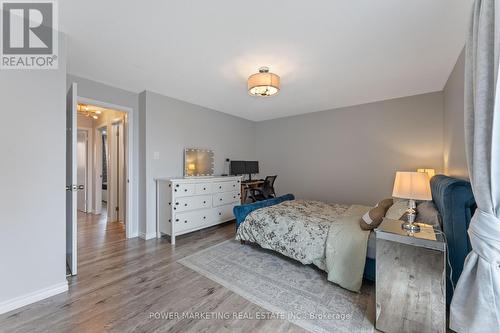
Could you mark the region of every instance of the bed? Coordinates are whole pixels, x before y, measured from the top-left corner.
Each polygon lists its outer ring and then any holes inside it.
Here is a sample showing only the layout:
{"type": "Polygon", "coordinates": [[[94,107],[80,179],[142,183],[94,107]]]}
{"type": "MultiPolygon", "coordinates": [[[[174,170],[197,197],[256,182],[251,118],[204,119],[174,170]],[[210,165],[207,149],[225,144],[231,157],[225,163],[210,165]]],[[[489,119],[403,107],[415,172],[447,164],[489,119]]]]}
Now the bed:
{"type": "MultiPolygon", "coordinates": [[[[346,281],[352,278],[349,271],[352,265],[359,265],[361,252],[363,254],[361,272],[355,267],[358,282],[362,278],[375,281],[375,232],[361,232],[358,223],[359,219],[370,207],[358,205],[342,205],[308,201],[295,200],[293,195],[289,194],[284,196],[254,203],[235,207],[234,211],[237,222],[236,240],[254,243],[292,258],[304,264],[313,264],[326,271],[330,280],[350,290],[357,291],[359,282],[354,283],[346,281]],[[331,267],[327,267],[328,251],[334,252],[337,263],[332,266],[344,276],[336,277],[331,267]],[[300,214],[305,214],[309,220],[315,220],[317,225],[305,229],[301,222],[300,214]],[[261,229],[269,221],[280,231],[276,232],[261,229]],[[267,217],[266,223],[258,222],[267,217]],[[277,206],[272,209],[267,208],[277,206]]],[[[443,230],[447,238],[451,267],[453,271],[452,280],[455,284],[463,268],[463,262],[471,248],[466,231],[475,209],[475,203],[469,182],[441,175],[431,178],[431,185],[433,200],[441,216],[443,230]]],[[[451,300],[451,292],[446,296],[451,300]]],[[[446,290],[451,291],[451,285],[446,290]]]]}

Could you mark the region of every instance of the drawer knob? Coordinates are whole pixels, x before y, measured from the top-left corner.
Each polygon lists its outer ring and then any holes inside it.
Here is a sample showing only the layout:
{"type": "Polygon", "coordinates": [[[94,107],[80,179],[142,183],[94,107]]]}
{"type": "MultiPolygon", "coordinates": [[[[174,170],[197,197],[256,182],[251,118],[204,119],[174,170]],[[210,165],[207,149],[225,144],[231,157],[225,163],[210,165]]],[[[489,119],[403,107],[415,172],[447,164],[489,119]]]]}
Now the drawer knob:
{"type": "Polygon", "coordinates": [[[221,201],[224,199],[220,198],[220,202],[221,201]]]}
{"type": "Polygon", "coordinates": [[[179,202],[176,202],[175,205],[179,205],[179,202]]]}
{"type": "Polygon", "coordinates": [[[176,184],[176,187],[179,187],[179,184],[176,184]]]}
{"type": "Polygon", "coordinates": [[[233,188],[234,187],[237,185],[233,184],[233,188]]]}
{"type": "Polygon", "coordinates": [[[237,196],[233,196],[233,199],[237,198],[235,197],[237,196]]]}
{"type": "Polygon", "coordinates": [[[170,205],[171,205],[171,202],[167,203],[170,205]]]}
{"type": "Polygon", "coordinates": [[[206,216],[203,216],[203,219],[206,219],[206,216]]]}
{"type": "Polygon", "coordinates": [[[203,201],[204,204],[206,204],[206,201],[203,201]]]}
{"type": "Polygon", "coordinates": [[[219,186],[219,189],[222,189],[222,186],[219,186]]]}
{"type": "Polygon", "coordinates": [[[187,206],[187,204],[186,202],[184,206],[187,206]]]}
{"type": "Polygon", "coordinates": [[[180,220],[177,218],[176,221],[177,222],[180,220]]]}
{"type": "Polygon", "coordinates": [[[222,215],[220,211],[218,214],[220,215],[218,216],[222,215]]]}
{"type": "Polygon", "coordinates": [[[203,188],[203,190],[206,190],[206,188],[203,188]]]}
{"type": "Polygon", "coordinates": [[[177,189],[174,189],[175,192],[177,192],[177,189]]]}
{"type": "Polygon", "coordinates": [[[185,192],[187,192],[187,189],[185,189],[185,192]]]}
{"type": "Polygon", "coordinates": [[[176,207],[174,207],[174,210],[176,210],[176,207]]]}
{"type": "Polygon", "coordinates": [[[184,223],[187,223],[189,221],[185,220],[184,223]]]}

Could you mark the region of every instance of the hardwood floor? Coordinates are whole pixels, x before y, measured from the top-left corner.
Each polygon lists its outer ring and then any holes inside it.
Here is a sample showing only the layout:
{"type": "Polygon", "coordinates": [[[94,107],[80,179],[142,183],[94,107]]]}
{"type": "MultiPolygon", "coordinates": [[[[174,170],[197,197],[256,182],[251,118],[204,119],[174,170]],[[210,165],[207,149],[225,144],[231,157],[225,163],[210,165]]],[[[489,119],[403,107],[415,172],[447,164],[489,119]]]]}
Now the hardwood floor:
{"type": "Polygon", "coordinates": [[[118,222],[108,223],[99,216],[79,214],[78,225],[78,275],[69,279],[69,291],[0,316],[0,332],[178,332],[303,332],[302,328],[283,320],[272,319],[264,320],[232,318],[232,313],[254,314],[265,310],[205,277],[176,262],[181,258],[228,239],[234,237],[234,224],[230,223],[178,237],[176,247],[171,246],[167,239],[145,241],[138,238],[126,240],[124,224],[118,222]],[[209,320],[192,318],[176,319],[154,318],[158,316],[184,312],[192,313],[223,312],[231,314],[231,318],[209,320]]]}

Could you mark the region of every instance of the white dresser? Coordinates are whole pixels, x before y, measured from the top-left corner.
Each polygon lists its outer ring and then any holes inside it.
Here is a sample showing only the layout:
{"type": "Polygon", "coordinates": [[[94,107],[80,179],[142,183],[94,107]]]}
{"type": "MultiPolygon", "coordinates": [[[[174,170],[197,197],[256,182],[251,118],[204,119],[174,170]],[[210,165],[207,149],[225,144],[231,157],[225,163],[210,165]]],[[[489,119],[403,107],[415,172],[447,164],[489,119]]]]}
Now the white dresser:
{"type": "Polygon", "coordinates": [[[159,231],[159,235],[164,234],[171,236],[171,243],[175,245],[175,236],[184,234],[226,222],[234,219],[233,211],[233,207],[240,204],[241,190],[241,177],[236,177],[185,178],[173,179],[157,179],[157,227],[159,231]],[[165,210],[160,208],[166,204],[165,210]],[[160,188],[165,187],[163,191],[160,188]]]}

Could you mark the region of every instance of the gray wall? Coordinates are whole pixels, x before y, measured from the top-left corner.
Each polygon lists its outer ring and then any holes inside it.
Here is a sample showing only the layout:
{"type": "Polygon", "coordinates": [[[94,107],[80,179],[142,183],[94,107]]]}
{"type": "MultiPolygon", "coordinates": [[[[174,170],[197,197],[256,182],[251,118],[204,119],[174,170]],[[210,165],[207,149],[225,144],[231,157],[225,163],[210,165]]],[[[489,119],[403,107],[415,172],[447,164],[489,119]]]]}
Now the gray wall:
{"type": "Polygon", "coordinates": [[[255,159],[255,123],[247,120],[147,91],[140,95],[141,114],[144,118],[140,125],[145,125],[145,144],[146,213],[147,226],[145,230],[140,229],[149,238],[156,232],[155,211],[156,200],[154,177],[183,177],[183,154],[184,148],[194,147],[211,149],[215,151],[215,173],[220,174],[224,172],[224,162],[225,158],[236,159],[255,159]],[[161,155],[159,160],[153,159],[155,151],[161,155]]]}
{"type": "Polygon", "coordinates": [[[0,135],[0,151],[2,158],[0,165],[0,223],[1,227],[0,236],[0,311],[15,298],[22,298],[45,289],[49,290],[66,285],[66,276],[65,253],[66,249],[65,230],[65,170],[66,114],[65,110],[66,82],[65,42],[60,40],[59,70],[3,70],[0,74],[0,108],[2,117],[0,135]]]}
{"type": "Polygon", "coordinates": [[[140,120],[139,113],[139,94],[131,92],[77,76],[68,74],[67,81],[68,88],[71,83],[76,82],[78,96],[116,105],[127,107],[133,109],[132,113],[133,125],[133,147],[135,154],[133,158],[133,176],[131,180],[133,187],[133,214],[131,222],[133,227],[130,236],[133,237],[138,235],[139,204],[139,178],[140,172],[139,167],[139,136],[140,138],[139,127],[140,120]]]}
{"type": "Polygon", "coordinates": [[[276,188],[279,193],[293,193],[300,198],[312,199],[336,202],[370,204],[391,195],[395,172],[399,170],[414,170],[419,167],[434,168],[441,172],[443,164],[443,96],[441,92],[432,93],[331,110],[261,122],[257,123],[256,141],[257,156],[261,164],[261,174],[266,175],[277,174],[276,188]]]}
{"type": "Polygon", "coordinates": [[[457,62],[446,84],[443,92],[444,98],[444,148],[443,152],[444,162],[444,170],[446,174],[461,178],[469,178],[468,173],[465,150],[464,127],[464,78],[465,56],[465,51],[463,50],[458,58],[457,62]]]}

